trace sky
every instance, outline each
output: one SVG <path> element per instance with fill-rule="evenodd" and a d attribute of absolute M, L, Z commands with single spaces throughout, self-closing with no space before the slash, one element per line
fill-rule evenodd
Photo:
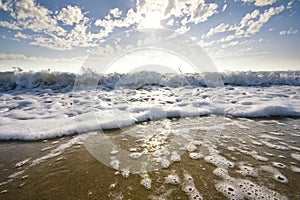
<path fill-rule="evenodd" d="M 163 28 L 172 30 L 179 34 L 184 34 L 202 47 L 214 63 L 218 71 L 231 71 L 300 70 L 300 0 L 223 0 L 219 1 L 205 0 L 77 0 L 0 0 L 0 71 L 10 71 L 15 67 L 19 67 L 27 71 L 29 70 L 38 71 L 42 70 L 78 72 L 92 50 L 98 47 L 104 41 L 117 34 L 127 30 L 147 28 Z"/>

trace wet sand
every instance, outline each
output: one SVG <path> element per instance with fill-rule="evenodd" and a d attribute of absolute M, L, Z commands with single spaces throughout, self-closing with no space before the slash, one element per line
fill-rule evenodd
<path fill-rule="evenodd" d="M 86 141 L 93 145 L 89 139 L 85 141 L 81 140 L 76 136 L 44 141 L 30 142 L 22 142 L 16 141 L 12 142 L 2 141 L 0 145 L 1 156 L 0 173 L 0 199 L 133 199 L 193 199 L 183 190 L 185 182 L 184 174 L 190 175 L 197 190 L 206 199 L 226 199 L 225 195 L 217 190 L 217 184 L 223 182 L 222 177 L 214 174 L 214 170 L 221 167 L 211 163 L 206 158 L 192 159 L 190 152 L 199 152 L 202 143 L 212 118 L 208 117 L 201 118 L 190 118 L 171 120 L 167 119 L 160 122 L 148 122 L 119 130 L 108 131 L 104 134 L 120 149 L 125 149 L 130 153 L 130 149 L 135 148 L 134 152 L 141 152 L 141 140 L 153 134 L 151 138 L 163 136 L 154 134 L 164 129 L 177 130 L 182 134 L 193 134 L 193 143 L 197 149 L 181 148 L 187 140 L 175 134 L 168 134 L 160 145 L 165 146 L 171 143 L 178 146 L 178 152 L 180 152 L 181 161 L 172 163 L 169 167 L 163 168 L 157 162 L 157 169 L 148 172 L 147 175 L 151 181 L 151 189 L 146 189 L 141 183 L 145 174 L 131 174 L 126 178 L 121 169 L 116 170 L 98 161 L 86 148 Z M 212 145 L 212 149 L 218 151 L 217 155 L 224 157 L 228 161 L 234 163 L 234 168 L 227 168 L 229 176 L 238 180 L 249 180 L 256 184 L 277 192 L 290 199 L 298 199 L 300 192 L 300 173 L 294 170 L 300 167 L 300 161 L 296 159 L 300 152 L 300 119 L 260 119 L 254 120 L 230 118 L 226 118 L 224 129 L 216 145 Z M 259 173 L 257 177 L 242 175 L 239 166 L 246 166 L 253 167 Z M 180 184 L 168 184 L 165 179 L 170 175 L 179 175 Z M 288 179 L 287 183 L 274 177 L 278 171 Z M 53 155 L 33 165 L 37 159 L 49 154 Z M 77 141 L 64 148 L 60 147 L 67 143 L 71 140 Z M 112 155 L 110 151 L 106 152 L 108 157 L 114 156 L 119 159 L 117 155 Z M 54 149 L 61 149 L 55 152 L 51 154 Z M 96 151 L 102 147 L 95 146 Z M 28 159 L 27 163 L 19 163 Z M 280 162 L 283 166 L 275 164 Z M 137 133 L 142 129 L 143 133 Z M 18 162 L 19 166 L 15 167 Z M 24 171 L 23 173 L 15 174 Z"/>

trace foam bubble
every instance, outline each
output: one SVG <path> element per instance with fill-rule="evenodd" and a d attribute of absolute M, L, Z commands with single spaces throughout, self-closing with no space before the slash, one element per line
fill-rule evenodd
<path fill-rule="evenodd" d="M 218 154 L 213 154 L 215 155 L 211 155 L 204 157 L 204 159 L 205 161 L 214 165 L 218 167 L 230 168 L 234 168 L 235 164 L 232 162 L 228 160 L 224 157 Z"/>
<path fill-rule="evenodd" d="M 180 184 L 180 179 L 178 175 L 176 174 L 172 174 L 174 175 L 169 175 L 165 178 L 165 182 L 169 184 L 176 185 Z"/>
<path fill-rule="evenodd" d="M 285 199 L 287 200 L 289 198 L 280 195 L 279 193 L 271 190 L 265 187 L 260 186 L 256 184 L 249 180 L 239 179 L 236 181 L 236 185 L 238 185 L 244 196 L 245 197 L 249 199 Z"/>
<path fill-rule="evenodd" d="M 15 168 L 17 168 L 21 167 L 27 163 L 31 158 L 27 158 L 29 159 L 26 159 L 15 164 Z"/>
<path fill-rule="evenodd" d="M 271 142 L 263 141 L 264 144 L 269 147 L 274 149 L 281 150 L 289 150 L 289 148 L 282 145 L 278 145 L 270 143 Z"/>
<path fill-rule="evenodd" d="M 224 179 L 228 179 L 229 177 L 228 170 L 221 167 L 216 168 L 213 172 L 213 174 L 220 177 Z"/>
<path fill-rule="evenodd" d="M 8 190 L 2 190 L 0 193 L 0 194 L 4 194 L 8 192 Z"/>
<path fill-rule="evenodd" d="M 109 186 L 109 188 L 112 189 L 110 190 L 115 189 L 117 183 L 114 183 Z"/>
<path fill-rule="evenodd" d="M 237 170 L 237 172 L 244 176 L 258 177 L 258 173 L 257 172 L 253 167 L 243 165 L 241 166 L 237 166 L 241 169 L 239 170 Z"/>
<path fill-rule="evenodd" d="M 121 170 L 122 172 L 121 173 L 124 178 L 128 178 L 130 173 L 129 169 L 125 168 L 127 169 L 123 169 Z"/>
<path fill-rule="evenodd" d="M 161 161 L 161 165 L 163 168 L 167 168 L 171 165 L 170 164 L 169 160 L 166 159 L 162 159 Z"/>
<path fill-rule="evenodd" d="M 260 155 L 252 155 L 252 157 L 259 161 L 266 162 L 269 160 L 268 158 Z"/>
<path fill-rule="evenodd" d="M 300 168 L 292 165 L 291 167 L 290 167 L 292 171 L 296 173 L 300 173 Z"/>
<path fill-rule="evenodd" d="M 198 149 L 197 148 L 194 144 L 189 144 L 185 146 L 185 149 L 190 152 L 192 152 Z"/>
<path fill-rule="evenodd" d="M 273 174 L 273 179 L 279 182 L 283 183 L 287 183 L 289 182 L 287 178 L 281 173 L 280 174 L 279 170 L 273 167 L 269 166 L 261 166 L 261 168 L 262 170 Z"/>
<path fill-rule="evenodd" d="M 221 192 L 224 196 L 232 200 L 242 200 L 244 199 L 244 195 L 241 192 L 238 187 L 233 184 L 231 184 L 227 182 L 219 182 L 221 183 L 217 183 L 215 187 L 216 187 L 217 191 Z"/>
<path fill-rule="evenodd" d="M 80 139 L 79 137 L 75 137 L 73 138 L 67 142 L 58 146 L 58 147 L 54 149 L 49 153 L 48 154 L 36 159 L 31 162 L 30 166 L 33 166 L 45 161 L 45 160 L 56 157 L 60 155 L 67 149 L 76 144 L 81 144 Z"/>
<path fill-rule="evenodd" d="M 143 185 L 146 189 L 150 190 L 151 188 L 152 181 L 151 180 L 148 176 L 149 175 L 145 175 L 141 181 L 141 185 Z"/>
<path fill-rule="evenodd" d="M 144 154 L 137 152 L 133 152 L 135 153 L 131 153 L 129 156 L 133 159 L 138 159 Z"/>
<path fill-rule="evenodd" d="M 280 136 L 284 136 L 284 133 L 276 132 L 271 131 L 271 132 L 268 133 L 270 134 Z"/>
<path fill-rule="evenodd" d="M 119 160 L 112 160 L 110 163 L 111 167 L 116 170 L 119 170 L 120 162 Z"/>
<path fill-rule="evenodd" d="M 26 171 L 24 170 L 16 172 L 15 173 L 8 176 L 8 179 L 14 179 L 18 177 L 24 173 Z"/>
<path fill-rule="evenodd" d="M 198 152 L 199 153 L 194 152 L 190 152 L 192 153 L 189 153 L 189 157 L 195 160 L 203 158 L 204 156 L 202 153 Z"/>
<path fill-rule="evenodd" d="M 300 154 L 294 153 L 292 153 L 291 156 L 298 161 L 300 161 Z"/>
<path fill-rule="evenodd" d="M 171 161 L 176 162 L 180 162 L 181 160 L 181 158 L 179 154 L 175 151 L 174 150 L 171 154 L 171 158 L 170 156 Z"/>
<path fill-rule="evenodd" d="M 113 155 L 116 155 L 119 151 L 117 149 L 113 148 L 110 153 Z"/>
<path fill-rule="evenodd" d="M 201 194 L 199 192 L 195 186 L 194 181 L 191 175 L 190 175 L 186 172 L 184 172 L 184 176 L 182 184 L 182 191 L 184 191 L 189 198 L 191 200 L 202 200 L 203 198 Z"/>
<path fill-rule="evenodd" d="M 263 144 L 260 142 L 252 140 L 251 143 L 258 146 L 262 146 Z"/>
<path fill-rule="evenodd" d="M 280 168 L 284 168 L 288 167 L 284 164 L 279 162 L 273 162 L 273 164 L 272 162 L 273 166 Z"/>

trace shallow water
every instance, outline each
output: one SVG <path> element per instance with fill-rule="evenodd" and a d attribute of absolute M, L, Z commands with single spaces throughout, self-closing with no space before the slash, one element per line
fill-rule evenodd
<path fill-rule="evenodd" d="M 32 142 L 14 142 L 4 141 L 0 143 L 1 158 L 0 156 L 0 199 L 7 199 L 202 199 L 225 199 L 229 196 L 234 199 L 259 199 L 260 195 L 272 199 L 286 199 L 298 199 L 300 192 L 300 132 L 300 119 L 280 118 L 267 119 L 225 118 L 221 136 L 209 141 L 208 154 L 201 154 L 203 143 L 208 129 L 213 126 L 212 120 L 216 119 L 215 115 L 210 117 L 173 119 L 146 122 L 118 130 L 107 131 L 103 141 L 103 133 L 66 137 L 58 139 Z M 113 165 L 111 161 L 120 161 L 119 166 Z M 173 157 L 175 151 L 178 155 Z M 137 155 L 141 157 L 133 157 Z"/>

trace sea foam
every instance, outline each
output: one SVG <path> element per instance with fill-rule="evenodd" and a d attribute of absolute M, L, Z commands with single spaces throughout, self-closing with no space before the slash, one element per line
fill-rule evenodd
<path fill-rule="evenodd" d="M 153 72 L 137 72 L 133 74 L 98 74 L 91 72 L 82 74 L 77 76 L 73 74 L 46 71 L 38 72 L 17 72 L 0 72 L 0 140 L 39 140 L 93 131 L 119 128 L 150 120 L 161 120 L 166 118 L 195 117 L 210 115 L 225 115 L 239 117 L 270 117 L 274 116 L 291 117 L 300 117 L 300 111 L 300 77 L 300 71 L 280 72 L 235 72 L 215 73 L 223 78 L 224 86 L 209 87 L 206 83 L 210 73 L 196 74 L 160 74 Z M 288 149 L 283 145 L 277 145 L 273 148 L 283 148 Z M 96 87 L 90 87 L 92 82 Z M 193 148 L 187 147 L 192 152 Z"/>

